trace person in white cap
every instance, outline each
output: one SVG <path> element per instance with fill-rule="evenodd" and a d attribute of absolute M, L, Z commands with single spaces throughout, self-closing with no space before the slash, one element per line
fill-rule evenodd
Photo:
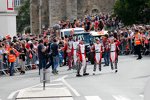
<path fill-rule="evenodd" d="M 101 43 L 100 42 L 99 38 L 96 38 L 96 43 L 94 45 L 95 55 L 95 59 L 94 57 L 95 62 L 93 72 L 94 70 L 93 75 L 95 75 L 96 69 L 98 64 L 99 70 L 100 72 L 101 70 L 101 63 L 102 57 L 103 47 Z"/>

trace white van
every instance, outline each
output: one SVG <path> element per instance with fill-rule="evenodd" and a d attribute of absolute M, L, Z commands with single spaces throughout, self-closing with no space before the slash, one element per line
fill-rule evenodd
<path fill-rule="evenodd" d="M 71 28 L 67 29 L 61 29 L 60 32 L 60 37 L 65 37 L 65 35 L 68 36 L 72 35 L 71 34 L 71 32 L 77 33 L 78 32 L 84 32 L 84 28 Z"/>

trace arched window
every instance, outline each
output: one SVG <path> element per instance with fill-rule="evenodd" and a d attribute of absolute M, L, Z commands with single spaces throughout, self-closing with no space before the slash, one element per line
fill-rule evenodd
<path fill-rule="evenodd" d="M 98 14 L 99 12 L 99 10 L 97 9 L 93 9 L 92 12 L 92 14 Z"/>

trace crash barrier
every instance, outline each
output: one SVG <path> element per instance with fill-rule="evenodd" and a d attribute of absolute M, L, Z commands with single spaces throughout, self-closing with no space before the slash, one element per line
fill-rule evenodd
<path fill-rule="evenodd" d="M 3 57 L 4 58 L 0 59 L 0 75 L 9 75 L 9 67 L 10 69 L 9 63 L 7 59 L 7 57 L 4 53 L 3 55 Z M 38 64 L 38 61 L 36 61 L 33 63 L 32 59 L 27 60 L 27 59 L 26 57 L 25 64 L 25 68 L 26 72 L 28 70 L 36 69 Z M 16 62 L 14 64 L 14 72 L 16 73 L 20 71 L 21 67 L 19 59 L 19 57 L 17 57 Z"/>
<path fill-rule="evenodd" d="M 5 63 L 3 59 L 0 59 L 0 73 L 6 75 L 7 75 L 8 68 L 7 63 L 6 61 Z"/>
<path fill-rule="evenodd" d="M 135 48 L 133 44 L 128 45 L 130 44 L 122 44 L 124 43 L 120 44 L 119 49 L 120 49 L 119 54 L 122 55 L 128 55 L 135 54 Z M 142 55 L 150 55 L 150 40 L 148 46 L 146 46 L 142 45 L 141 50 Z"/>

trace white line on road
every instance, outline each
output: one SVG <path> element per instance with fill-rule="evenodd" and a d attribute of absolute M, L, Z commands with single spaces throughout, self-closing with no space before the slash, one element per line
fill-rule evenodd
<path fill-rule="evenodd" d="M 63 77 L 62 77 L 61 81 L 73 92 L 76 96 L 80 96 L 80 95 L 70 84 L 65 81 L 65 78 L 69 76 L 67 75 Z"/>
<path fill-rule="evenodd" d="M 103 100 L 98 96 L 85 96 L 86 100 Z"/>
<path fill-rule="evenodd" d="M 59 83 L 55 84 L 46 84 L 46 86 L 62 86 L 64 84 L 62 83 Z M 41 86 L 43 86 L 43 84 L 38 85 Z"/>
<path fill-rule="evenodd" d="M 117 100 L 129 100 L 131 99 L 121 96 L 117 95 L 119 96 L 117 96 L 113 95 L 113 97 Z"/>
<path fill-rule="evenodd" d="M 138 95 L 142 98 L 144 98 L 144 95 Z"/>
<path fill-rule="evenodd" d="M 73 100 L 73 98 L 61 98 L 58 100 Z"/>
<path fill-rule="evenodd" d="M 14 98 L 14 97 L 17 93 L 21 91 L 29 88 L 33 88 L 37 86 L 40 86 L 42 84 L 39 84 L 26 88 L 21 89 L 13 92 L 9 95 L 7 99 L 9 99 L 9 100 Z M 58 79 L 51 81 L 53 82 L 57 81 L 61 81 L 65 78 L 68 77 L 66 76 L 68 75 L 64 76 Z M 60 83 L 59 85 L 61 85 Z M 56 85 L 56 84 L 55 83 L 55 85 Z M 57 85 L 58 85 L 58 84 L 57 83 Z"/>
<path fill-rule="evenodd" d="M 13 99 L 13 98 L 16 94 L 22 90 L 28 89 L 29 88 L 33 88 L 40 85 L 41 84 L 39 84 L 26 88 L 21 89 L 13 92 L 9 95 L 7 99 Z"/>
<path fill-rule="evenodd" d="M 20 90 L 19 90 L 12 92 L 8 97 L 7 99 L 13 99 L 14 95 L 18 93 Z"/>

